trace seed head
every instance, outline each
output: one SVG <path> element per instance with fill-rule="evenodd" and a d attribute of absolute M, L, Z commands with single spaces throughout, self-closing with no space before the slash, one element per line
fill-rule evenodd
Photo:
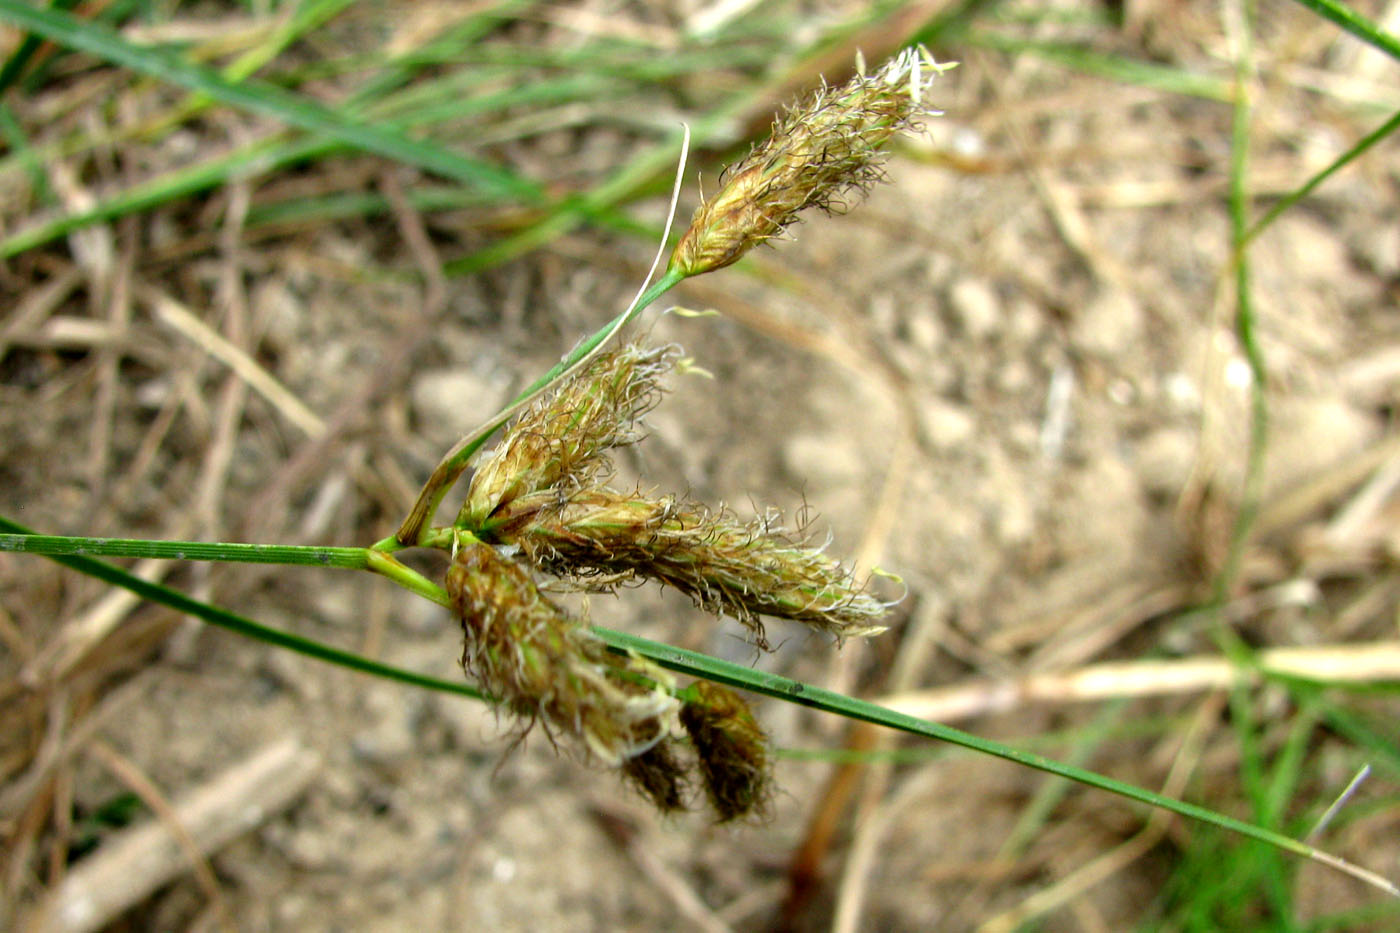
<path fill-rule="evenodd" d="M 569 380 L 557 391 L 528 409 L 508 430 L 500 446 L 477 468 L 458 522 L 465 527 L 476 528 L 501 505 L 523 495 L 548 488 L 568 489 L 586 485 L 606 466 L 604 451 L 638 441 L 637 420 L 654 406 L 660 398 L 659 381 L 679 359 L 679 348 L 672 345 L 649 348 L 631 344 L 601 355 L 581 373 Z"/>
<path fill-rule="evenodd" d="M 491 695 L 523 719 L 523 730 L 539 721 L 553 740 L 563 735 L 577 737 L 589 751 L 608 764 L 618 765 L 647 751 L 678 730 L 678 701 L 668 692 L 674 681 L 664 670 L 640 657 L 615 655 L 582 624 L 545 598 L 524 568 L 480 541 L 470 540 L 459 546 L 446 578 L 447 590 L 464 628 L 465 642 L 462 665 Z"/>
<path fill-rule="evenodd" d="M 602 579 L 606 586 L 635 577 L 675 586 L 707 611 L 729 615 L 749 627 L 757 644 L 767 647 L 759 615 L 793 619 L 838 637 L 875 635 L 885 630 L 878 623 L 888 607 L 855 581 L 851 572 L 821 549 L 809 547 L 781 528 L 775 512 L 744 524 L 725 511 L 714 512 L 701 505 L 673 497 L 652 498 L 640 493 L 624 494 L 596 487 L 563 500 L 544 495 L 519 498 L 499 514 L 502 523 L 493 530 L 503 543 L 517 544 L 530 564 L 563 578 Z"/>
<path fill-rule="evenodd" d="M 733 691 L 714 683 L 699 681 L 687 690 L 688 698 L 680 713 L 681 720 L 694 745 L 707 797 L 722 823 L 763 811 L 770 794 L 772 776 L 766 737 L 743 698 Z"/>
<path fill-rule="evenodd" d="M 624 761 L 622 768 L 623 776 L 631 783 L 662 813 L 673 813 L 686 809 L 687 774 L 685 765 L 677 758 L 675 740 L 665 739 L 644 752 Z"/>
<path fill-rule="evenodd" d="M 835 211 L 853 191 L 862 194 L 882 178 L 880 147 L 898 132 L 912 127 L 920 117 L 934 113 L 923 106 L 922 95 L 928 82 L 948 66 L 936 64 L 924 49 L 908 48 L 872 75 L 861 74 L 835 90 L 824 85 L 809 100 L 785 111 L 775 122 L 770 137 L 727 171 L 722 189 L 698 209 L 670 259 L 670 270 L 688 277 L 728 266 L 758 244 L 778 234 L 809 206 Z"/>

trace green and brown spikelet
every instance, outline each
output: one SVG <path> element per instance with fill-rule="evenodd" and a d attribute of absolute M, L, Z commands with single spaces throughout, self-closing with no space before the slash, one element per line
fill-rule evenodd
<path fill-rule="evenodd" d="M 766 737 L 746 702 L 733 690 L 701 680 L 687 689 L 688 698 L 680 713 L 681 721 L 693 744 L 708 800 L 722 823 L 762 813 L 770 797 L 772 778 Z"/>
<path fill-rule="evenodd" d="M 840 638 L 866 636 L 885 631 L 878 623 L 888 608 L 856 581 L 851 572 L 821 549 L 806 546 L 781 529 L 773 513 L 747 523 L 687 500 L 594 488 L 562 500 L 542 494 L 518 499 L 500 512 L 494 533 L 501 542 L 518 545 L 529 563 L 557 576 L 579 579 L 600 578 L 608 585 L 636 577 L 676 587 L 706 611 L 728 615 L 747 625 L 760 647 L 766 647 L 760 616 L 793 619 Z"/>
<path fill-rule="evenodd" d="M 698 209 L 670 259 L 669 270 L 688 277 L 732 265 L 749 250 L 779 233 L 810 206 L 831 210 L 853 192 L 863 193 L 880 178 L 881 146 L 898 132 L 912 127 L 919 117 L 934 113 L 923 106 L 922 93 L 927 82 L 944 69 L 921 49 L 907 49 L 870 76 L 862 73 L 840 88 L 823 87 L 806 102 L 788 109 L 774 124 L 771 136 L 726 172 L 722 189 Z"/>
<path fill-rule="evenodd" d="M 559 390 L 527 409 L 509 429 L 499 447 L 477 468 L 457 524 L 476 529 L 501 505 L 526 494 L 545 489 L 571 490 L 590 483 L 606 463 L 602 455 L 610 449 L 633 443 L 640 438 L 635 423 L 661 398 L 657 381 L 673 367 L 680 351 L 672 345 L 648 348 L 633 343 L 599 356 L 583 372 L 565 382 Z"/>
<path fill-rule="evenodd" d="M 648 751 L 678 731 L 678 702 L 668 691 L 674 686 L 669 674 L 643 658 L 614 654 L 584 626 L 545 598 L 523 566 L 498 554 L 491 546 L 470 538 L 460 543 L 447 574 L 447 590 L 465 632 L 463 666 L 491 696 L 522 718 L 525 730 L 538 721 L 553 740 L 573 736 L 603 762 L 617 766 Z"/>

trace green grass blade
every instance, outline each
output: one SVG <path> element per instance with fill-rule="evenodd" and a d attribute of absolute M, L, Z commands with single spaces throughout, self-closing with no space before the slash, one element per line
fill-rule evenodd
<path fill-rule="evenodd" d="M 368 569 L 370 551 L 365 548 L 276 545 L 82 537 L 6 533 L 0 535 L 0 552 L 40 554 L 46 556 L 68 555 L 101 557 L 108 556 L 185 560 L 315 566 L 342 569 Z"/>
<path fill-rule="evenodd" d="M 49 558 L 76 571 L 130 591 L 146 600 L 169 607 L 226 630 L 349 669 L 413 686 L 480 699 L 485 695 L 468 684 L 443 680 L 392 666 L 283 630 L 270 627 L 192 598 L 168 587 L 143 580 L 116 566 L 82 554 L 46 553 Z M 22 537 L 55 538 L 51 536 L 35 536 L 25 527 L 0 516 L 0 528 L 6 540 Z M 328 549 L 312 548 L 313 551 L 364 551 L 364 549 Z M 142 544 L 159 545 L 167 542 L 136 542 L 124 541 L 124 545 Z M 127 547 L 126 556 L 138 556 L 139 548 Z M 203 546 L 229 549 L 229 544 Z M 184 547 L 191 542 L 169 542 Z M 339 564 L 319 563 L 320 566 L 343 566 Z M 93 540 L 89 539 L 65 539 L 69 541 Z"/>
<path fill-rule="evenodd" d="M 204 94 L 227 105 L 265 115 L 308 131 L 334 139 L 346 145 L 427 170 L 504 198 L 538 205 L 548 201 L 541 188 L 534 183 L 508 171 L 383 126 L 359 122 L 314 101 L 265 83 L 232 83 L 211 69 L 184 61 L 164 49 L 137 45 L 104 28 L 52 10 L 35 8 L 19 0 L 0 0 L 0 18 L 62 45 L 78 49 L 124 67 Z"/>
<path fill-rule="evenodd" d="M 1245 48 L 1241 50 L 1236 64 L 1228 195 L 1228 205 L 1232 237 L 1236 335 L 1250 370 L 1250 427 L 1244 479 L 1239 508 L 1224 563 L 1215 580 L 1213 605 L 1221 606 L 1237 575 L 1247 541 L 1259 511 L 1269 427 L 1266 366 L 1256 331 L 1256 317 L 1252 300 L 1251 269 L 1248 254 L 1248 219 L 1250 198 L 1246 182 L 1250 143 L 1250 123 L 1252 116 L 1248 90 L 1252 74 L 1252 12 L 1246 12 L 1240 27 Z M 1223 625 L 1218 627 L 1220 636 L 1228 642 L 1234 637 Z"/>
<path fill-rule="evenodd" d="M 41 45 L 41 39 L 31 33 L 26 35 L 0 69 L 0 96 L 13 85 Z M 76 5 L 77 0 L 54 0 L 51 6 L 57 9 L 66 10 Z"/>
<path fill-rule="evenodd" d="M 870 703 L 777 675 L 622 633 L 597 628 L 593 630 L 614 648 L 635 651 L 671 670 L 940 742 L 946 742 L 1061 777 L 1138 802 L 1163 809 L 1311 859 L 1322 861 L 1358 877 L 1361 871 L 1367 881 L 1400 898 L 1400 886 L 1353 866 L 1342 868 L 1338 860 L 1306 844 L 1277 832 L 1093 772 L 942 725 L 926 721 Z"/>
<path fill-rule="evenodd" d="M 328 22 L 354 3 L 354 0 L 304 0 L 290 17 L 284 20 L 267 40 L 240 56 L 222 72 L 223 76 L 232 81 L 239 81 L 256 73 L 304 35 Z"/>
<path fill-rule="evenodd" d="M 379 98 L 408 82 L 419 69 L 415 55 L 440 56 L 440 61 L 448 61 L 463 48 L 471 47 L 490 32 L 513 18 L 517 12 L 533 5 L 536 0 L 504 0 L 496 4 L 476 11 L 468 18 L 450 28 L 447 33 L 419 48 L 391 61 L 354 94 L 348 103 L 353 106 Z"/>
<path fill-rule="evenodd" d="M 1395 60 L 1400 61 L 1400 39 L 1384 30 L 1346 5 L 1335 0 L 1296 0 L 1296 2 L 1338 25 L 1346 31 L 1386 53 Z"/>
<path fill-rule="evenodd" d="M 1046 757 L 772 673 L 760 671 L 695 652 L 595 626 L 593 632 L 616 651 L 634 651 L 670 670 L 986 754 L 1184 816 L 1334 867 L 1400 898 L 1400 887 L 1379 876 L 1274 831 Z M 166 555 L 165 546 L 210 555 L 222 552 L 228 557 L 207 556 L 203 559 L 251 559 L 253 545 L 206 544 L 37 536 L 22 526 L 0 516 L 0 542 L 22 544 L 36 538 L 26 550 L 42 553 L 66 566 L 231 631 L 348 668 L 429 689 L 480 697 L 480 692 L 463 685 L 405 671 L 277 629 L 273 629 L 134 576 L 121 569 L 84 554 L 60 553 L 83 547 L 99 548 L 105 553 Z M 269 548 L 266 554 L 289 558 L 288 562 L 338 566 L 366 566 L 384 556 L 359 548 L 307 548 L 279 546 Z M 425 581 L 414 590 L 445 606 L 450 602 L 444 590 Z M 328 553 L 346 564 L 315 559 Z"/>
<path fill-rule="evenodd" d="M 0 259 L 12 257 L 76 230 L 151 208 L 183 196 L 212 188 L 242 174 L 256 174 L 331 151 L 338 145 L 322 138 L 289 143 L 278 140 L 264 140 L 241 147 L 230 153 L 150 179 L 104 199 L 90 210 L 56 216 L 19 230 L 0 241 Z"/>
<path fill-rule="evenodd" d="M 1331 176 L 1357 158 L 1377 143 L 1400 128 L 1400 111 L 1380 126 L 1367 135 L 1301 186 L 1281 199 L 1257 221 L 1253 224 L 1243 236 L 1242 245 L 1247 245 L 1284 212 L 1311 194 Z"/>
<path fill-rule="evenodd" d="M 345 148 L 340 141 L 317 137 L 288 140 L 281 135 L 244 145 L 231 152 L 142 181 L 106 197 L 89 210 L 51 217 L 20 229 L 0 241 L 0 259 L 14 256 L 79 229 L 165 204 L 177 198 L 215 187 L 234 178 L 265 173 L 295 163 L 320 158 Z M 615 211 L 597 197 L 587 201 L 576 198 L 545 216 L 550 218 L 564 212 L 574 226 L 587 220 L 626 233 L 637 233 L 637 223 Z M 475 189 L 444 189 L 438 200 L 449 208 L 468 203 L 486 204 L 491 194 Z M 519 102 L 514 91 L 461 102 L 461 108 L 504 107 Z M 518 238 L 510 238 L 490 254 L 500 261 L 520 254 L 526 248 Z M 288 212 L 305 214 L 310 208 L 305 202 L 288 205 Z M 418 120 L 405 118 L 394 126 L 405 131 Z M 359 202 L 363 206 L 383 203 L 382 197 Z M 536 245 L 548 238 L 534 237 L 530 242 Z M 250 224 L 260 209 L 256 206 L 250 214 Z"/>

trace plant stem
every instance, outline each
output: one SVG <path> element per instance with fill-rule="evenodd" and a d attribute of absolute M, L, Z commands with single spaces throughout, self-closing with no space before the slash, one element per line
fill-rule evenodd
<path fill-rule="evenodd" d="M 388 578 L 411 592 L 445 607 L 451 605 L 450 599 L 442 588 L 411 568 L 385 553 L 371 550 L 367 552 L 368 557 L 367 568 Z"/>
<path fill-rule="evenodd" d="M 1282 198 L 1259 219 L 1240 238 L 1236 248 L 1243 250 L 1281 214 L 1308 196 L 1327 179 L 1364 153 L 1368 149 L 1400 128 L 1400 111 L 1376 129 L 1368 134 L 1326 167 L 1317 173 L 1299 188 Z"/>
<path fill-rule="evenodd" d="M 276 545 L 61 536 L 29 534 L 0 534 L 0 552 L 18 552 L 55 556 L 61 555 L 174 559 L 183 560 L 317 566 L 341 569 L 371 569 L 370 552 L 367 548 Z"/>
<path fill-rule="evenodd" d="M 169 607 L 231 632 L 350 669 L 414 686 L 480 699 L 486 698 L 478 689 L 465 683 L 448 681 L 385 664 L 293 633 L 267 626 L 219 607 L 202 602 L 168 587 L 141 579 L 116 566 L 89 556 L 94 550 L 78 551 L 75 542 L 101 542 L 106 551 L 138 556 L 143 549 L 153 555 L 159 548 L 145 549 L 133 546 L 170 544 L 194 552 L 190 542 L 149 542 L 109 539 L 82 539 L 30 534 L 27 528 L 0 516 L 0 540 L 26 539 L 21 543 L 35 546 L 16 548 L 31 553 L 40 553 L 73 570 L 125 589 L 150 602 Z M 320 560 L 305 561 L 305 553 L 362 551 L 367 562 L 373 560 L 364 549 L 279 547 L 267 550 L 269 555 L 289 558 L 286 563 L 309 563 L 326 567 Z M 223 549 L 249 546 L 204 544 L 197 547 Z"/>

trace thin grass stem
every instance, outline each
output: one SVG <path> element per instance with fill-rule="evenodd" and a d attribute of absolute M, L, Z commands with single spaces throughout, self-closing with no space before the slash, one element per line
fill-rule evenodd
<path fill-rule="evenodd" d="M 75 556 L 147 558 L 201 561 L 316 566 L 343 569 L 368 569 L 370 550 L 358 547 L 330 547 L 108 538 L 7 533 L 0 535 L 0 552 L 40 554 L 46 556 L 70 555 Z"/>
<path fill-rule="evenodd" d="M 125 589 L 148 601 L 169 607 L 231 632 L 349 669 L 417 687 L 480 699 L 486 698 L 476 687 L 460 682 L 448 681 L 396 667 L 283 630 L 267 626 L 219 607 L 213 606 L 162 585 L 144 580 L 114 565 L 80 553 L 45 553 L 49 558 L 73 570 Z M 4 537 L 44 538 L 49 536 L 33 535 L 23 526 L 0 516 L 0 529 L 6 533 Z M 365 549 L 330 549 L 344 551 Z"/>
<path fill-rule="evenodd" d="M 1278 201 L 1244 233 L 1239 243 L 1240 248 L 1246 247 L 1283 213 L 1305 198 L 1309 197 L 1322 183 L 1400 127 L 1400 111 L 1380 126 L 1367 135 L 1321 170 L 1315 174 L 1304 184 Z"/>

